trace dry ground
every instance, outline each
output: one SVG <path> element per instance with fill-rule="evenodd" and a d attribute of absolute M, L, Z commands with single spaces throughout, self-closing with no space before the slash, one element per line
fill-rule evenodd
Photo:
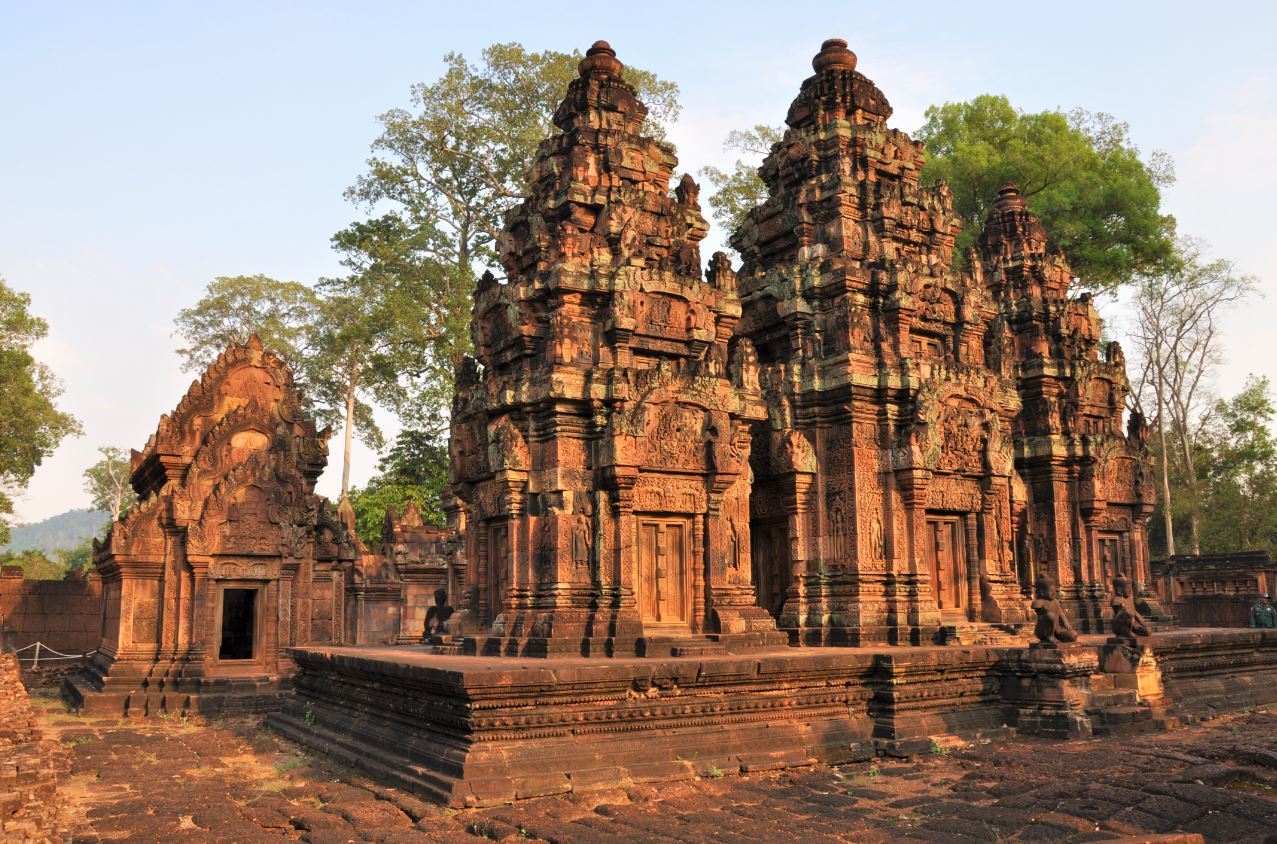
<path fill-rule="evenodd" d="M 576 842 L 643 841 L 896 841 L 906 838 L 942 841 L 1058 840 L 1085 841 L 1177 831 L 1201 833 L 1208 841 L 1277 842 L 1277 712 L 1245 714 L 1165 734 L 1071 742 L 1026 741 L 934 748 L 923 758 L 638 786 L 578 799 L 546 798 L 485 810 L 446 810 L 312 756 L 246 718 L 195 724 L 177 720 L 87 721 L 65 712 L 49 692 L 32 697 L 48 733 L 69 748 L 73 770 L 61 787 L 76 810 L 79 841 L 418 841 L 478 843 L 479 838 Z"/>

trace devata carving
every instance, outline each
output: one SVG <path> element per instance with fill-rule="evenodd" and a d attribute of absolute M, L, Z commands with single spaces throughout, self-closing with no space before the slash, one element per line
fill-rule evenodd
<path fill-rule="evenodd" d="M 478 361 L 462 364 L 452 418 L 452 465 L 448 509 L 469 560 L 458 613 L 450 627 L 473 638 L 476 648 L 509 653 L 633 653 L 640 638 L 714 633 L 759 643 L 783 641 L 767 613 L 754 606 L 748 528 L 749 423 L 765 419 L 758 355 L 746 338 L 729 345 L 740 311 L 735 276 L 725 255 L 715 255 L 702 275 L 699 246 L 708 229 L 699 207 L 699 186 L 686 174 L 668 191 L 677 161 L 670 146 L 640 134 L 646 113 L 610 47 L 601 41 L 590 48 L 553 119 L 558 132 L 541 144 L 529 175 L 529 197 L 510 213 L 498 246 L 507 281 L 486 277 L 476 292 L 472 328 Z"/>

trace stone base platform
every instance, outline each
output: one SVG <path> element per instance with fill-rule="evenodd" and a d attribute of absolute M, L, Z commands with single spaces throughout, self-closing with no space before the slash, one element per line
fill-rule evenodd
<path fill-rule="evenodd" d="M 907 755 L 928 750 L 931 736 L 1008 735 L 995 668 L 1004 654 L 994 648 L 780 649 L 745 655 L 718 654 L 650 659 L 531 659 L 442 655 L 411 647 L 296 648 L 296 697 L 268 720 L 282 734 L 453 806 L 492 805 L 519 798 L 614 787 L 619 783 L 658 781 L 870 758 L 879 753 Z"/>
<path fill-rule="evenodd" d="M 278 708 L 290 689 L 289 678 L 258 673 L 247 673 L 212 678 L 192 675 L 182 663 L 136 664 L 100 662 L 91 657 L 86 666 L 63 680 L 60 695 L 68 707 L 90 717 L 139 717 L 161 715 L 234 715 L 264 713 Z"/>
<path fill-rule="evenodd" d="M 295 649 L 295 694 L 267 722 L 284 735 L 411 790 L 454 806 L 486 806 L 523 798 L 720 774 L 925 753 L 956 738 L 1009 738 L 1018 729 L 1038 735 L 1072 737 L 1169 728 L 1195 715 L 1277 704 L 1277 631 L 1183 630 L 1143 640 L 1120 654 L 1104 636 L 1086 636 L 1060 653 L 1014 647 L 785 648 L 756 653 L 620 659 L 485 657 L 432 653 L 428 647 L 316 647 Z"/>

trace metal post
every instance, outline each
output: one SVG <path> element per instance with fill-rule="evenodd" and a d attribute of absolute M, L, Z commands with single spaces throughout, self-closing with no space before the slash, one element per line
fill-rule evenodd
<path fill-rule="evenodd" d="M 40 651 L 41 647 L 41 642 L 37 641 L 35 645 L 35 650 L 32 668 L 34 669 L 38 668 L 39 664 Z"/>

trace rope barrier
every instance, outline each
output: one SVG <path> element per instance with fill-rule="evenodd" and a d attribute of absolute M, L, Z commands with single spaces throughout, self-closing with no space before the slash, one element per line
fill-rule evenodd
<path fill-rule="evenodd" d="M 15 650 L 15 654 L 28 650 L 34 649 L 34 656 L 29 658 L 19 657 L 19 661 L 31 661 L 33 669 L 38 667 L 42 657 L 46 662 L 50 661 L 85 658 L 94 654 L 96 650 L 76 655 L 62 653 L 53 649 L 39 641 Z M 41 649 L 56 656 L 41 656 Z"/>

